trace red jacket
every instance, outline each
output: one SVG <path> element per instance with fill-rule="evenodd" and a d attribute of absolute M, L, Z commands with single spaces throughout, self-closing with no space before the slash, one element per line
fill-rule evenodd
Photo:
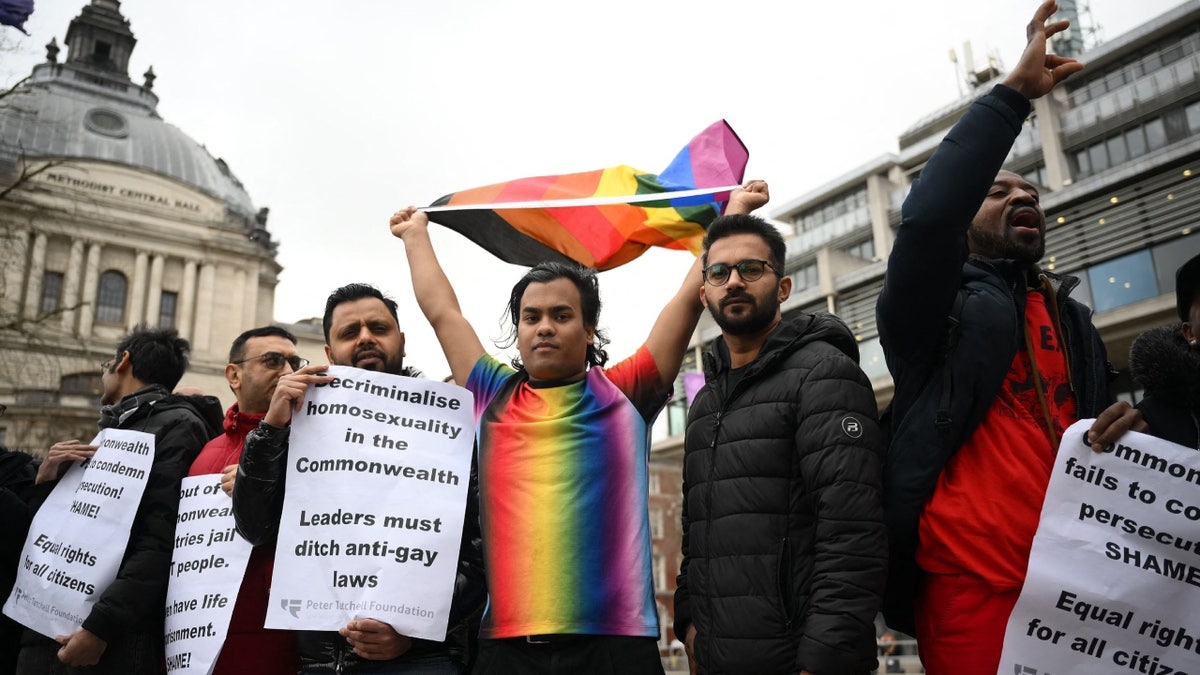
<path fill-rule="evenodd" d="M 294 635 L 290 631 L 263 629 L 273 568 L 273 547 L 255 547 L 251 554 L 243 581 L 237 597 L 226 641 L 211 675 L 235 675 L 239 673 L 255 673 L 259 675 L 293 675 L 298 671 L 299 662 Z M 206 444 L 192 465 L 188 475 L 193 476 L 222 472 L 226 466 L 238 463 L 246 435 L 258 425 L 264 415 L 242 414 L 235 403 L 227 412 L 223 425 L 224 433 Z"/>

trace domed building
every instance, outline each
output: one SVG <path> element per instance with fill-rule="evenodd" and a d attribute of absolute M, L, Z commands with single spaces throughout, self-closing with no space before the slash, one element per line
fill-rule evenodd
<path fill-rule="evenodd" d="M 67 28 L 65 60 L 55 40 L 48 43 L 46 61 L 0 99 L 0 367 L 0 403 L 8 407 L 0 421 L 0 443 L 40 453 L 55 441 L 71 438 L 90 439 L 96 430 L 100 363 L 112 357 L 117 340 L 137 324 L 176 327 L 192 344 L 192 366 L 183 382 L 233 402 L 222 373 L 231 341 L 245 328 L 272 323 L 275 286 L 281 269 L 266 223 L 267 209 L 258 209 L 226 163 L 158 115 L 152 68 L 138 84 L 129 77 L 128 64 L 136 40 L 116 0 L 93 0 Z"/>

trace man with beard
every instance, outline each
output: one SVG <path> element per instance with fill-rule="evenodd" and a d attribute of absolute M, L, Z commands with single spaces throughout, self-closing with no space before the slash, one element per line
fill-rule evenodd
<path fill-rule="evenodd" d="M 606 335 L 598 325 L 601 305 L 596 273 L 576 264 L 542 263 L 529 270 L 510 292 L 507 316 L 519 355 L 510 368 L 489 355 L 460 309 L 455 293 L 436 257 L 427 229 L 428 217 L 411 206 L 391 217 L 391 233 L 403 240 L 416 298 L 439 339 L 455 379 L 474 393 L 477 424 L 481 515 L 489 599 L 483 619 L 476 675 L 512 675 L 562 673 L 577 675 L 662 675 L 657 640 L 659 634 L 652 579 L 647 494 L 650 425 L 668 400 L 690 336 L 702 311 L 697 295 L 701 269 L 698 259 L 655 322 L 644 344 L 630 357 L 607 368 Z M 767 185 L 753 180 L 731 195 L 727 211 L 742 214 L 768 202 Z"/>
<path fill-rule="evenodd" d="M 474 620 L 483 596 L 478 544 L 477 503 L 472 472 L 456 584 L 446 639 L 443 643 L 400 636 L 390 625 L 370 618 L 353 620 L 339 631 L 298 631 L 297 638 L 302 672 L 345 672 L 445 674 L 460 674 L 470 658 L 469 645 Z M 233 488 L 233 509 L 239 532 L 254 546 L 272 545 L 277 537 L 283 505 L 289 428 L 293 412 L 301 407 L 308 386 L 333 381 L 326 373 L 328 365 L 309 365 L 279 377 L 262 421 L 246 437 Z M 419 377 L 419 371 L 403 365 L 405 339 L 398 325 L 397 303 L 367 284 L 351 284 L 335 290 L 327 300 L 323 320 L 328 363 L 397 375 Z"/>
<path fill-rule="evenodd" d="M 1027 28 L 1027 48 L 1004 82 L 973 103 L 928 161 L 907 197 L 877 309 L 880 339 L 895 383 L 891 425 L 893 435 L 886 464 L 885 511 L 889 527 L 890 573 L 884 610 L 889 626 L 917 636 L 922 661 L 931 675 L 996 673 L 1008 618 L 1019 595 L 1061 433 L 1076 420 L 1097 417 L 1088 438 L 1097 451 L 1131 428 L 1144 428 L 1140 416 L 1125 403 L 1114 404 L 1108 386 L 1112 370 L 1088 308 L 1069 296 L 1079 280 L 1040 270 L 1046 225 L 1038 189 L 1022 177 L 1000 169 L 1035 100 L 1084 66 L 1075 60 L 1046 53 L 1047 39 L 1069 27 L 1068 21 L 1047 22 L 1058 8 L 1054 0 L 1044 1 Z"/>
<path fill-rule="evenodd" d="M 726 216 L 711 224 L 704 242 L 701 300 L 723 332 L 704 356 L 705 385 L 697 394 L 688 415 L 683 474 L 683 557 L 675 598 L 675 632 L 683 636 L 692 672 L 764 674 L 803 673 L 868 673 L 876 664 L 875 626 L 886 570 L 880 482 L 883 442 L 876 420 L 876 404 L 869 380 L 858 366 L 858 345 L 842 321 L 825 313 L 782 320 L 780 305 L 789 297 L 792 280 L 783 274 L 785 243 L 774 227 L 754 216 Z"/>

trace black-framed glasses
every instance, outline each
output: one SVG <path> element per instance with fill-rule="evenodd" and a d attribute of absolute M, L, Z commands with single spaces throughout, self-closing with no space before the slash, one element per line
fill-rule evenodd
<path fill-rule="evenodd" d="M 262 360 L 264 366 L 272 370 L 281 370 L 285 364 L 290 365 L 293 371 L 297 371 L 309 364 L 308 360 L 295 355 L 291 356 L 286 356 L 277 352 L 268 352 L 254 356 L 235 361 L 231 361 L 232 364 L 241 364 L 258 359 Z"/>
<path fill-rule="evenodd" d="M 768 268 L 781 277 L 783 273 L 768 261 L 756 259 L 746 259 L 732 265 L 725 263 L 715 263 L 703 269 L 704 280 L 711 286 L 722 286 L 727 283 L 733 270 L 736 269 L 739 276 L 743 281 L 750 282 L 756 281 L 761 278 Z"/>

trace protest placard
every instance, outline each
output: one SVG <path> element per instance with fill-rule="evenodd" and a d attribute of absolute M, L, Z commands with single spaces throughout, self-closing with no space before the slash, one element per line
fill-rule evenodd
<path fill-rule="evenodd" d="M 266 627 L 290 629 L 337 630 L 354 618 L 372 618 L 389 624 L 402 635 L 436 640 L 444 640 L 457 565 L 474 433 L 472 395 L 455 385 L 344 367 L 330 367 L 331 384 L 311 387 L 292 422 L 284 504 Z"/>
<path fill-rule="evenodd" d="M 245 573 L 252 546 L 236 532 L 231 499 L 221 490 L 220 473 L 183 478 L 167 594 L 164 642 L 167 669 L 171 673 L 208 674 L 216 662 L 227 635 L 237 595 Z"/>
<path fill-rule="evenodd" d="M 1075 675 L 1130 672 L 1145 675 L 1194 675 L 1200 671 L 1200 452 L 1131 431 L 1103 453 L 1092 452 L 1083 437 L 1093 421 L 1084 419 L 1066 430 L 1055 463 L 1031 553 L 1026 581 L 1007 626 L 999 673 L 1026 675 Z"/>
<path fill-rule="evenodd" d="M 16 582 L 4 608 L 4 613 L 26 626 L 46 636 L 69 635 L 78 629 L 103 592 L 116 577 L 153 461 L 156 440 L 152 434 L 130 430 L 104 429 L 94 438 L 90 445 L 98 446 L 93 457 L 68 468 L 33 518 L 20 558 Z"/>

